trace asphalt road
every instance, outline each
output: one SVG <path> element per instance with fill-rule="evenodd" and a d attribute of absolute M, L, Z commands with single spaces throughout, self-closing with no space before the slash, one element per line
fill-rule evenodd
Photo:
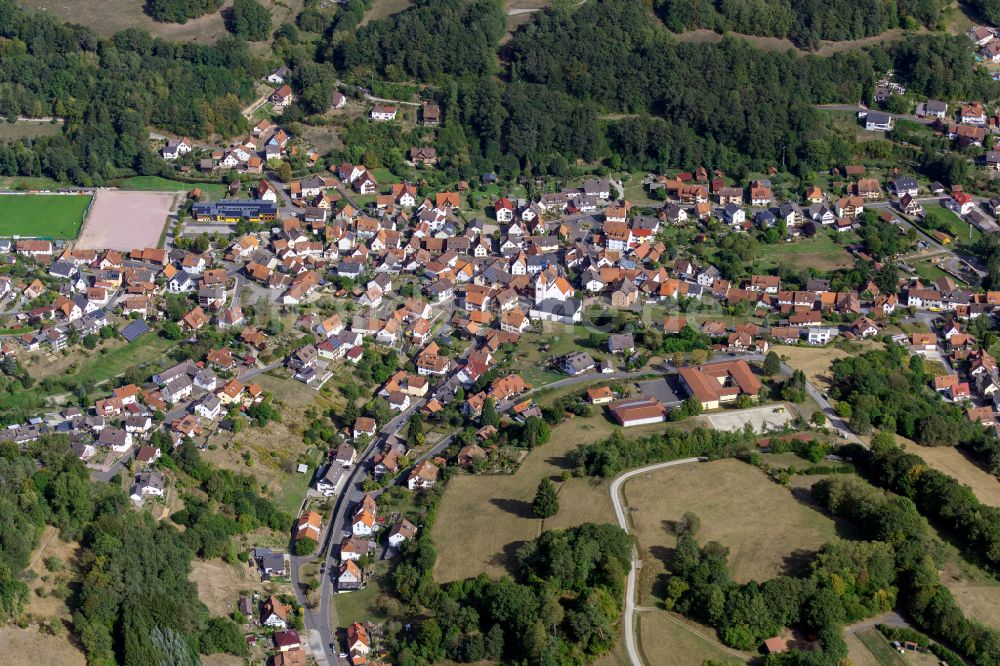
<path fill-rule="evenodd" d="M 632 563 L 628 576 L 625 597 L 624 620 L 626 649 L 633 666 L 644 666 L 636 644 L 635 611 L 636 587 L 637 570 L 640 563 L 636 549 L 633 547 Z M 626 472 L 615 479 L 610 486 L 611 497 L 619 526 L 625 531 L 630 533 L 628 522 L 625 513 L 626 509 L 622 506 L 621 487 L 624 482 L 633 477 L 660 469 L 706 461 L 707 459 L 694 457 L 651 465 Z"/>

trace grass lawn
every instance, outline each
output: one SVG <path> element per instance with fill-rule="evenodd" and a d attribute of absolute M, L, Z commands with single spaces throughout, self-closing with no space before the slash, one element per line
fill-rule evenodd
<path fill-rule="evenodd" d="M 958 278 L 940 268 L 940 267 L 929 260 L 919 260 L 921 261 L 910 262 L 919 277 L 926 281 L 934 281 L 942 277 L 946 277 L 953 280 L 958 284 L 962 285 L 964 282 Z"/>
<path fill-rule="evenodd" d="M 53 136 L 61 134 L 63 127 L 61 123 L 41 122 L 32 122 L 20 121 L 14 123 L 4 122 L 0 123 L 0 140 L 5 141 L 15 141 L 26 138 L 32 139 L 44 136 Z"/>
<path fill-rule="evenodd" d="M 665 572 L 665 553 L 674 547 L 676 539 L 670 528 L 688 510 L 701 517 L 700 543 L 716 540 L 730 549 L 729 565 L 734 579 L 740 582 L 752 580 L 763 581 L 784 573 L 793 573 L 805 566 L 819 547 L 838 536 L 838 524 L 768 478 L 761 470 L 731 458 L 718 461 L 667 468 L 632 478 L 624 484 L 622 491 L 643 564 L 638 585 L 641 605 L 652 605 L 660 596 L 659 591 Z"/>
<path fill-rule="evenodd" d="M 565 374 L 548 368 L 548 360 L 575 351 L 588 351 L 597 358 L 607 355 L 604 350 L 594 349 L 589 340 L 589 330 L 581 325 L 570 327 L 558 327 L 554 330 L 543 334 L 531 333 L 521 337 L 513 363 L 514 368 L 527 382 L 536 388 L 567 378 Z M 540 346 L 549 345 L 548 351 L 542 353 Z"/>
<path fill-rule="evenodd" d="M 109 394 L 112 387 L 101 386 L 104 382 L 122 373 L 130 367 L 151 364 L 145 369 L 150 374 L 164 365 L 163 356 L 172 343 L 150 333 L 129 344 L 113 341 L 119 346 L 109 346 L 106 353 L 88 351 L 89 356 L 52 354 L 32 357 L 27 366 L 35 377 L 65 375 L 74 362 L 79 362 L 78 368 L 70 375 L 65 377 L 80 386 L 86 387 L 90 396 Z M 37 383 L 32 389 L 4 395 L 0 403 L 0 411 L 39 407 L 48 395 Z M 52 394 L 60 394 L 66 391 L 61 383 L 52 388 Z"/>
<path fill-rule="evenodd" d="M 227 186 L 222 183 L 194 183 L 170 180 L 156 176 L 137 176 L 122 180 L 119 185 L 122 189 L 140 191 L 151 191 L 188 192 L 197 187 L 212 200 L 217 200 L 223 198 L 227 191 Z"/>
<path fill-rule="evenodd" d="M 107 353 L 92 359 L 81 367 L 72 377 L 82 385 L 92 387 L 123 373 L 131 367 L 144 365 L 156 361 L 155 367 L 149 367 L 150 373 L 170 364 L 162 357 L 174 343 L 151 333 L 142 336 L 131 343 L 123 345 Z"/>
<path fill-rule="evenodd" d="M 977 228 L 960 218 L 953 212 L 936 203 L 924 205 L 925 217 L 920 225 L 924 230 L 935 229 L 941 229 L 954 236 L 956 244 L 969 246 L 974 245 L 980 238 L 982 234 Z"/>
<path fill-rule="evenodd" d="M 6 176 L 0 178 L 0 190 L 5 191 L 49 190 L 55 191 L 65 186 L 65 184 L 46 177 L 34 177 Z"/>
<path fill-rule="evenodd" d="M 0 198 L 0 236 L 11 236 L 15 235 L 67 240 L 77 238 L 85 213 L 92 200 L 93 196 L 47 195 L 6 195 Z"/>
<path fill-rule="evenodd" d="M 298 515 L 301 506 L 311 479 L 312 475 L 308 473 L 297 473 L 287 475 L 284 483 L 281 488 L 281 492 L 277 495 L 275 499 L 279 509 L 293 516 Z"/>
<path fill-rule="evenodd" d="M 904 666 L 906 663 L 902 657 L 888 642 L 877 629 L 871 628 L 857 632 L 855 636 L 871 654 L 877 663 L 883 666 Z"/>
<path fill-rule="evenodd" d="M 722 662 L 735 664 L 744 663 L 750 658 L 749 654 L 742 658 L 736 657 L 737 653 L 719 644 L 711 628 L 705 627 L 665 611 L 643 611 L 638 616 L 638 643 L 646 664 L 653 666 L 700 666 L 704 661 Z"/>
<path fill-rule="evenodd" d="M 847 250 L 835 244 L 829 235 L 821 232 L 810 238 L 802 238 L 798 240 L 770 245 L 761 244 L 757 250 L 757 256 L 754 263 L 762 269 L 774 268 L 783 262 L 791 263 L 797 266 L 811 266 L 823 271 L 828 271 L 853 266 L 853 258 Z"/>
<path fill-rule="evenodd" d="M 365 589 L 361 590 L 335 594 L 333 598 L 336 610 L 337 621 L 342 627 L 357 622 L 382 622 L 387 618 L 382 606 L 382 600 L 393 595 L 382 584 L 382 577 L 388 575 L 388 565 L 384 562 L 379 562 L 376 566 L 377 575 L 369 577 Z"/>

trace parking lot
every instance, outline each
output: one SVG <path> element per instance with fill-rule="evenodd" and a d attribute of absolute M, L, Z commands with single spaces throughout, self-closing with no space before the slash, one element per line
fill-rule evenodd
<path fill-rule="evenodd" d="M 732 431 L 737 431 L 744 428 L 747 423 L 751 424 L 755 432 L 762 433 L 781 428 L 790 422 L 795 416 L 794 408 L 784 403 L 779 405 L 771 405 L 740 410 L 729 410 L 711 414 L 704 416 L 715 430 Z"/>
<path fill-rule="evenodd" d="M 655 379 L 637 383 L 638 388 L 641 394 L 646 397 L 654 397 L 658 399 L 667 407 L 672 407 L 680 404 L 685 398 L 685 393 L 679 384 L 678 376 L 672 375 L 667 377 Z"/>

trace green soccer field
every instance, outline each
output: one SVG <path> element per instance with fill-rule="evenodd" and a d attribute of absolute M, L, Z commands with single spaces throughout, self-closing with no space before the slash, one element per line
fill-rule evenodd
<path fill-rule="evenodd" d="M 92 199 L 91 195 L 0 195 L 0 236 L 12 236 L 35 237 L 58 240 L 74 239 L 78 236 L 85 213 Z"/>

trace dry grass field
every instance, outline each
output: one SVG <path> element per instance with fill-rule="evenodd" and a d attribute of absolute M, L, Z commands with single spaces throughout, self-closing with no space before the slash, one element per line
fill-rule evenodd
<path fill-rule="evenodd" d="M 182 24 L 157 22 L 143 12 L 144 0 L 20 0 L 18 4 L 28 9 L 48 11 L 64 20 L 85 25 L 92 28 L 101 35 L 109 36 L 127 28 L 137 28 L 145 30 L 154 36 L 171 41 L 186 41 L 210 45 L 227 33 L 224 16 L 233 4 L 231 0 L 226 0 L 220 10 Z M 270 9 L 272 14 L 272 24 L 275 28 L 284 21 L 293 19 L 301 9 L 304 0 L 262 0 L 262 4 Z"/>
<path fill-rule="evenodd" d="M 4 662 L 7 666 L 35 666 L 52 664 L 62 666 L 85 666 L 86 662 L 85 656 L 71 641 L 66 630 L 59 636 L 51 636 L 43 634 L 33 627 L 22 629 L 9 625 L 0 627 L 0 644 L 3 648 Z"/>
<path fill-rule="evenodd" d="M 520 545 L 537 537 L 542 530 L 542 521 L 532 517 L 530 507 L 539 480 L 545 476 L 556 480 L 559 487 L 560 512 L 545 522 L 545 528 L 567 528 L 586 522 L 614 522 L 614 516 L 607 483 L 597 482 L 590 478 L 573 478 L 564 483 L 557 481 L 562 472 L 570 469 L 567 454 L 579 445 L 604 439 L 614 428 L 603 416 L 574 419 L 553 428 L 550 442 L 531 452 L 515 474 L 494 476 L 460 475 L 451 480 L 440 506 L 433 534 L 439 553 L 434 576 L 440 583 L 472 577 L 484 572 L 492 576 L 507 574 L 515 552 Z M 630 437 L 663 431 L 663 425 L 629 429 Z"/>
<path fill-rule="evenodd" d="M 374 0 L 370 9 L 366 12 L 361 24 L 363 26 L 370 22 L 382 19 L 405 10 L 413 5 L 412 0 Z"/>
<path fill-rule="evenodd" d="M 201 655 L 201 662 L 203 666 L 243 666 L 246 662 L 242 657 L 238 657 L 234 655 L 223 654 L 206 655 Z"/>
<path fill-rule="evenodd" d="M 67 621 L 72 617 L 64 599 L 52 594 L 57 589 L 66 589 L 76 576 L 79 543 L 64 541 L 59 535 L 57 529 L 47 525 L 39 542 L 39 546 L 32 555 L 28 568 L 35 574 L 35 579 L 28 584 L 29 592 L 25 610 L 35 616 L 50 619 L 56 618 Z M 57 572 L 48 569 L 47 560 L 54 557 L 62 563 Z"/>
<path fill-rule="evenodd" d="M 865 38 L 842 41 L 823 41 L 819 49 L 810 53 L 815 55 L 828 56 L 841 52 L 855 49 L 859 49 L 881 43 L 891 43 L 903 37 L 903 29 L 893 29 L 880 34 Z M 800 49 L 790 40 L 782 38 L 751 35 L 730 32 L 726 34 L 750 42 L 756 47 L 763 50 L 784 52 L 790 50 L 803 54 L 808 53 Z M 719 42 L 723 39 L 723 35 L 712 30 L 706 29 L 696 29 L 675 35 L 676 40 L 684 42 L 709 43 Z"/>
<path fill-rule="evenodd" d="M 949 446 L 935 447 L 928 447 L 910 444 L 906 450 L 921 457 L 933 468 L 953 477 L 963 484 L 969 486 L 980 501 L 991 506 L 1000 507 L 1000 481 L 994 476 L 981 468 L 968 458 L 958 448 Z"/>
<path fill-rule="evenodd" d="M 793 369 L 801 370 L 806 376 L 807 381 L 821 390 L 829 390 L 832 379 L 831 368 L 834 361 L 851 355 L 846 352 L 832 346 L 824 347 L 803 347 L 779 345 L 774 345 L 771 349 L 784 359 L 786 364 Z"/>
<path fill-rule="evenodd" d="M 664 611 L 652 610 L 638 613 L 638 643 L 646 664 L 650 666 L 699 666 L 706 660 L 720 661 L 733 664 L 746 663 L 750 655 L 737 652 L 719 644 L 712 629 L 697 624 Z"/>
<path fill-rule="evenodd" d="M 182 24 L 157 22 L 143 12 L 143 0 L 22 0 L 18 3 L 25 8 L 51 12 L 61 19 L 82 24 L 92 28 L 105 37 L 128 28 L 141 28 L 156 36 L 172 41 L 188 41 L 200 43 L 213 43 L 226 33 L 222 12 L 231 7 L 232 1 L 228 0 L 221 11 L 209 14 Z"/>
<path fill-rule="evenodd" d="M 1000 629 L 1000 581 L 964 560 L 958 552 L 950 548 L 950 556 L 940 575 L 941 582 L 951 591 L 959 606 L 967 616 L 996 628 Z"/>
<path fill-rule="evenodd" d="M 832 520 L 806 504 L 807 493 L 794 494 L 768 479 L 760 470 L 739 461 L 728 459 L 709 463 L 688 465 L 664 469 L 636 477 L 626 482 L 622 490 L 643 563 L 639 585 L 641 603 L 653 604 L 654 590 L 661 586 L 667 558 L 676 541 L 670 527 L 689 510 L 701 518 L 701 528 L 697 536 L 700 542 L 717 541 L 730 548 L 729 564 L 734 579 L 741 582 L 752 580 L 763 581 L 785 572 L 797 571 L 819 547 L 837 536 L 837 526 Z"/>
<path fill-rule="evenodd" d="M 246 564 L 232 565 L 218 558 L 206 561 L 195 558 L 192 562 L 192 570 L 188 579 L 197 585 L 199 598 L 208 608 L 213 615 L 229 615 L 235 609 L 241 590 L 249 590 L 258 586 L 259 582 Z"/>
<path fill-rule="evenodd" d="M 57 123 L 34 121 L 18 121 L 14 123 L 6 122 L 0 123 L 0 140 L 7 141 L 14 141 L 26 138 L 32 139 L 44 136 L 54 136 L 62 133 L 62 123 Z"/>
<path fill-rule="evenodd" d="M 279 402 L 277 406 L 282 416 L 282 422 L 271 422 L 264 429 L 247 426 L 239 434 L 219 433 L 211 439 L 216 448 L 205 451 L 203 455 L 213 464 L 226 469 L 253 474 L 280 508 L 294 514 L 300 506 L 310 476 L 295 472 L 299 456 L 309 448 L 302 439 L 301 432 L 308 420 L 303 413 L 312 404 L 320 411 L 343 402 L 338 393 L 328 397 L 292 379 L 280 378 L 265 374 L 254 379 Z"/>

